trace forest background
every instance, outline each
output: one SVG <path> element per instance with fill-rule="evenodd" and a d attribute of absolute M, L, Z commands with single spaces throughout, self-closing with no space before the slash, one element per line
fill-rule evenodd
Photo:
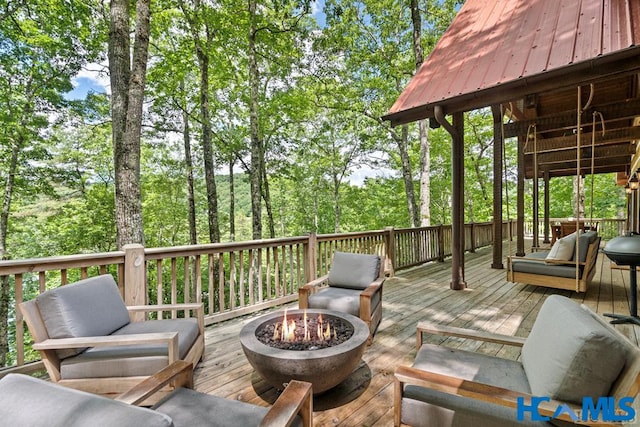
<path fill-rule="evenodd" d="M 155 0 L 150 3 L 149 43 L 141 131 L 140 178 L 144 246 L 153 247 L 298 235 L 308 232 L 327 233 L 451 223 L 450 139 L 443 129 L 427 129 L 427 154 L 417 124 L 393 128 L 381 119 L 419 66 L 418 53 L 427 56 L 463 2 L 450 0 L 327 0 L 322 2 L 269 0 L 258 3 L 254 0 Z M 0 171 L 3 201 L 0 223 L 0 256 L 13 259 L 116 250 L 115 182 L 111 91 L 91 91 L 79 100 L 70 95 L 79 75 L 89 71 L 108 77 L 109 2 L 94 0 L 24 0 L 0 4 Z M 492 213 L 492 124 L 490 111 L 481 110 L 466 115 L 465 158 L 465 222 L 490 221 Z M 596 176 L 594 197 L 595 217 L 618 217 L 624 214 L 624 196 L 611 175 Z M 551 217 L 575 216 L 572 178 L 551 181 Z M 507 208 L 515 216 L 515 140 L 506 143 Z M 132 26 L 137 6 L 132 1 L 128 14 Z M 583 203 L 591 205 L 589 191 Z"/>

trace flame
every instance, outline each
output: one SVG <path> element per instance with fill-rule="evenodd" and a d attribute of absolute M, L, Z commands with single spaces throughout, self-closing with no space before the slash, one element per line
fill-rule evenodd
<path fill-rule="evenodd" d="M 305 309 L 303 317 L 304 319 L 303 323 L 304 325 L 304 341 L 306 341 L 306 342 L 310 341 L 310 332 L 308 329 L 308 324 L 307 313 Z"/>
<path fill-rule="evenodd" d="M 275 323 L 274 328 L 273 339 L 288 342 L 293 342 L 297 340 L 308 342 L 312 341 L 311 336 L 311 330 L 309 326 L 309 321 L 306 310 L 303 312 L 303 330 L 298 332 L 298 337 L 296 337 L 296 323 L 294 319 L 289 320 L 287 317 L 287 309 L 285 309 L 282 323 Z M 332 331 L 329 323 L 324 324 L 324 320 L 321 314 L 319 314 L 317 320 L 317 326 L 315 333 L 316 339 L 320 341 L 327 341 L 331 339 L 332 335 L 337 341 L 337 331 L 334 327 Z"/>
<path fill-rule="evenodd" d="M 329 340 L 331 337 L 331 333 L 330 326 L 331 325 L 327 324 L 326 329 L 323 334 L 322 336 L 323 340 Z"/>
<path fill-rule="evenodd" d="M 285 309 L 283 321 L 282 325 L 282 329 L 281 340 L 291 342 L 295 340 L 295 331 L 296 327 L 295 320 L 287 321 L 287 310 Z"/>

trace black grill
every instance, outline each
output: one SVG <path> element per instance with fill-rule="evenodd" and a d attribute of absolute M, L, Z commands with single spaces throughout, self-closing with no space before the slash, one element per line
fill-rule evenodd
<path fill-rule="evenodd" d="M 610 323 L 632 323 L 640 325 L 640 320 L 637 314 L 637 275 L 636 268 L 640 263 L 640 236 L 635 235 L 629 236 L 622 236 L 611 239 L 603 249 L 603 253 L 610 259 L 618 265 L 622 266 L 627 265 L 630 267 L 630 316 L 615 314 L 604 314 L 615 319 Z"/>

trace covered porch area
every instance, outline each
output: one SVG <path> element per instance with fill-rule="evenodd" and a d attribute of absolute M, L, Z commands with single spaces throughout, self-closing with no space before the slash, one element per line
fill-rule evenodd
<path fill-rule="evenodd" d="M 551 294 L 561 294 L 586 305 L 601 315 L 605 313 L 629 314 L 629 270 L 613 268 L 604 254 L 598 253 L 596 275 L 585 293 L 580 293 L 507 282 L 503 270 L 491 269 L 492 249 L 488 246 L 466 255 L 466 269 L 467 289 L 454 292 L 449 287 L 451 276 L 451 259 L 441 262 L 433 262 L 398 272 L 386 281 L 383 299 L 383 318 L 372 345 L 368 347 L 358 368 L 347 380 L 336 388 L 314 398 L 314 424 L 320 426 L 339 425 L 393 426 L 393 373 L 397 366 L 411 363 L 415 355 L 415 328 L 418 321 L 425 320 L 460 327 L 483 330 L 518 336 L 527 336 L 543 301 Z M 238 336 L 243 325 L 260 314 L 254 314 L 214 325 L 206 330 L 205 360 L 195 370 L 195 386 L 198 391 L 267 406 L 275 400 L 277 391 L 260 379 L 243 355 Z M 519 358 L 519 349 L 498 345 L 451 338 L 446 341 L 446 345 L 515 359 Z M 615 327 L 636 344 L 640 342 L 640 326 L 625 324 Z M 503 246 L 504 253 L 515 252 L 516 247 L 505 242 Z M 426 342 L 443 343 L 443 337 L 426 337 Z"/>

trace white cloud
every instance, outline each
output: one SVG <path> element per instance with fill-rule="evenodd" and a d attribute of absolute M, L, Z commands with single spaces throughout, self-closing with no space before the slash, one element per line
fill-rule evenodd
<path fill-rule="evenodd" d="M 84 83 L 85 79 L 90 80 L 94 86 L 103 88 L 107 95 L 111 93 L 109 76 L 108 73 L 108 64 L 106 61 L 103 63 L 90 63 L 84 66 L 73 80 L 74 88 Z"/>

